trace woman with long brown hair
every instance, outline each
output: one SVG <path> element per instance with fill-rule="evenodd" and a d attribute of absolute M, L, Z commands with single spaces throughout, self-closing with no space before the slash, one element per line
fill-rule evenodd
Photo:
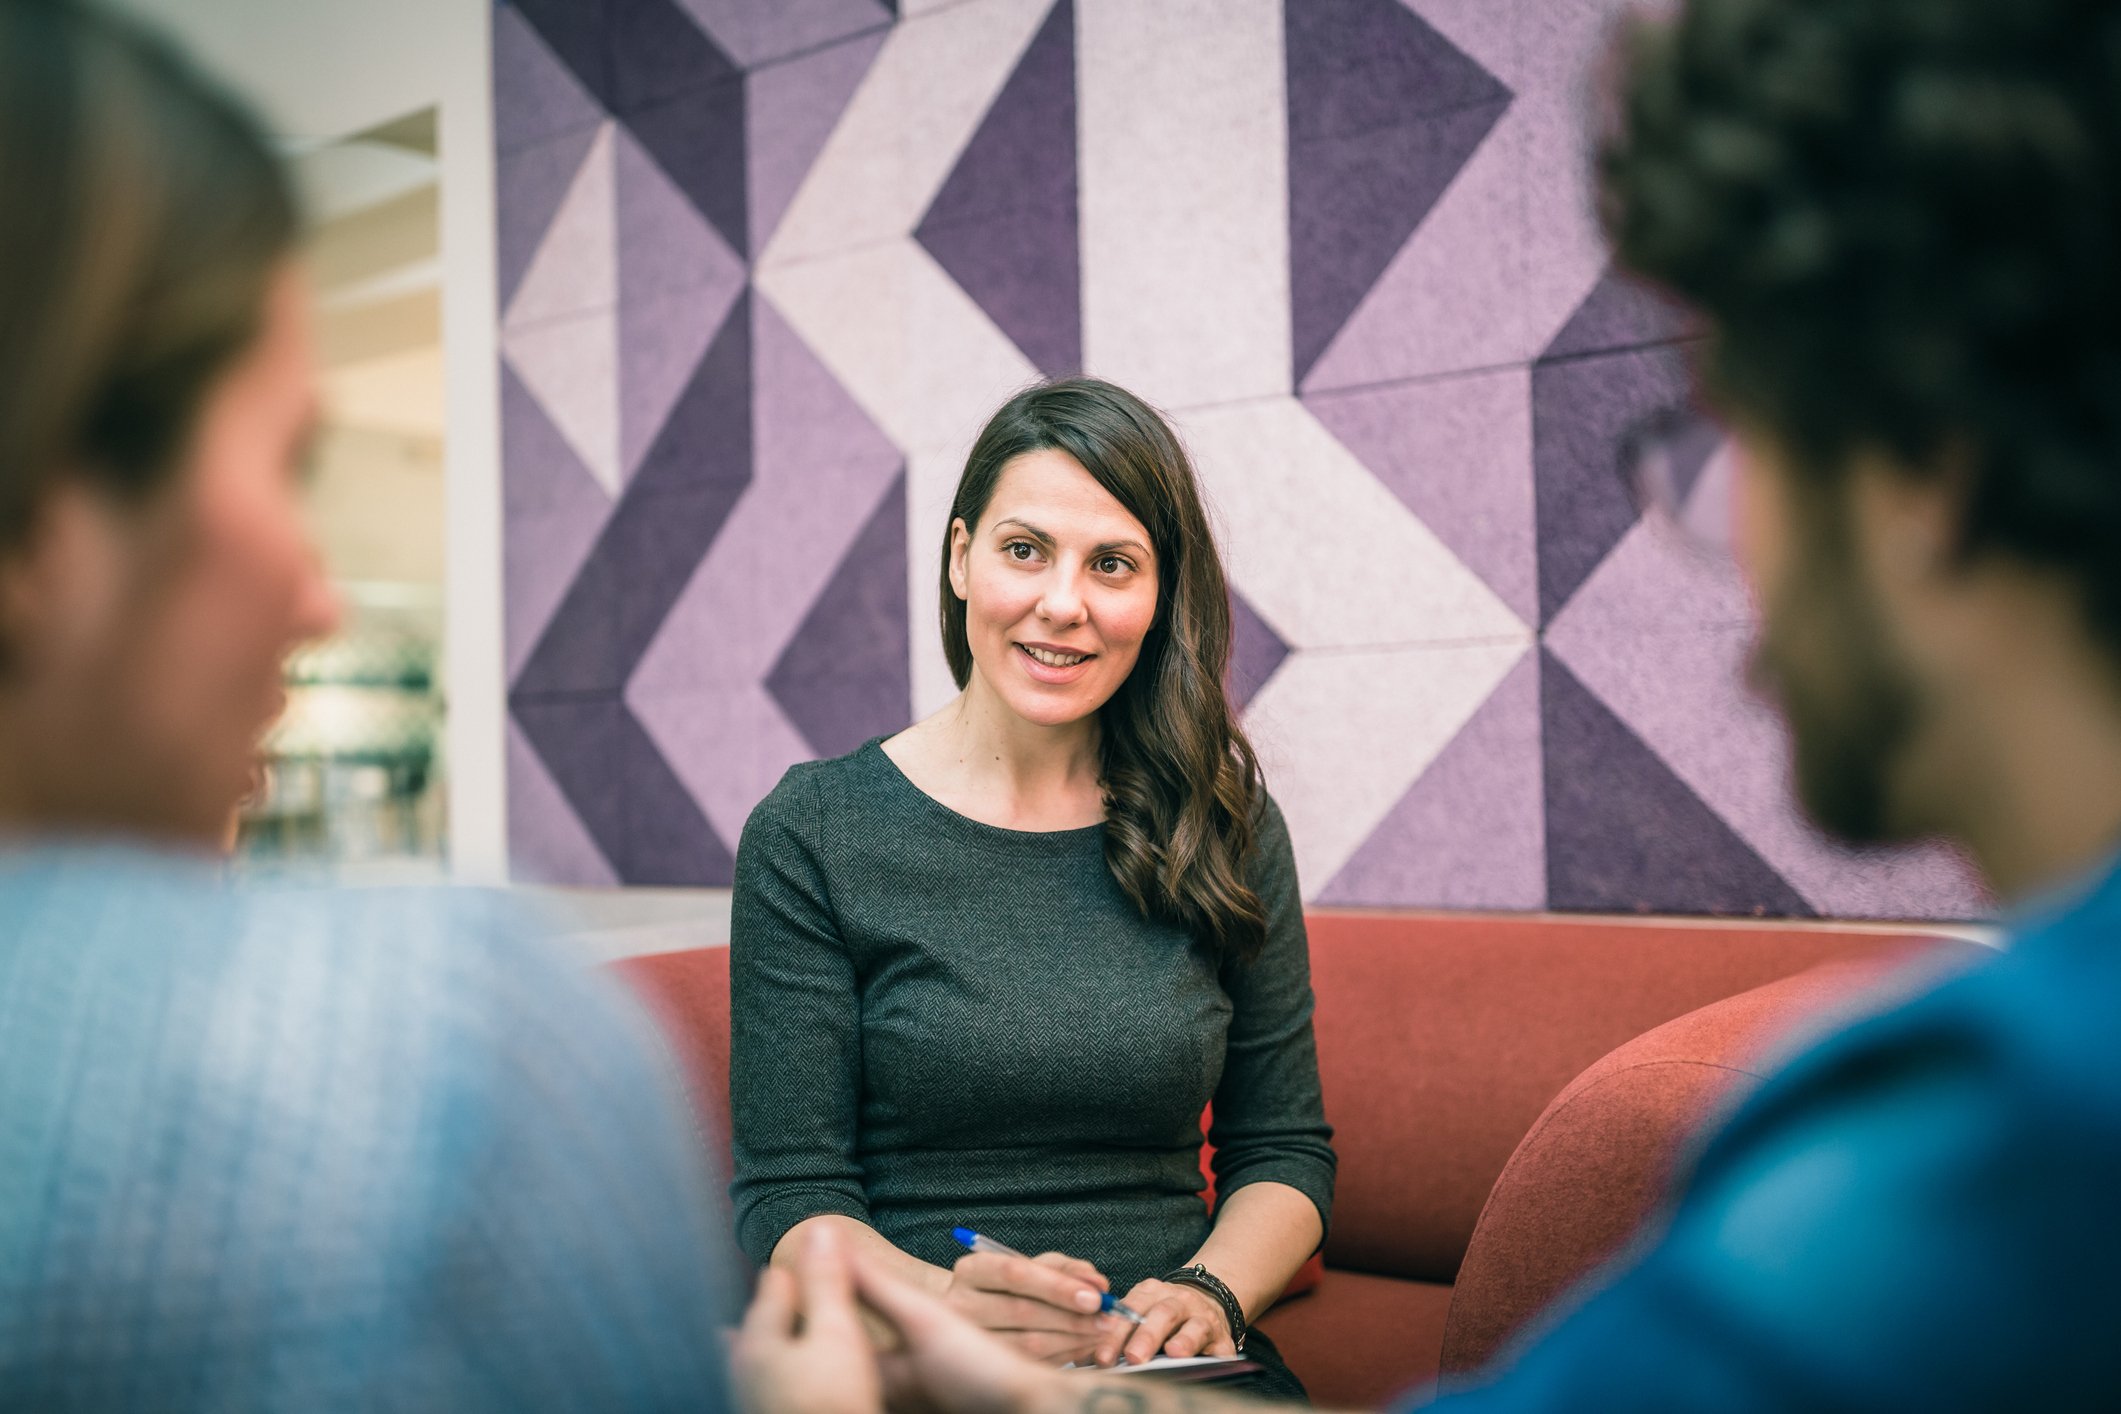
<path fill-rule="evenodd" d="M 1267 1341 L 1245 1330 L 1322 1241 L 1335 1168 L 1317 1082 L 1305 938 L 1290 841 L 1222 685 L 1231 632 L 1226 582 L 1186 452 L 1155 410 L 1111 383 L 1076 378 L 1027 389 L 994 414 L 969 455 L 944 537 L 941 612 L 944 650 L 962 693 L 933 717 L 839 759 L 794 767 L 749 820 L 738 855 L 733 929 L 732 1085 L 739 1239 L 756 1262 L 789 1263 L 803 1233 L 825 1227 L 1036 1355 L 1054 1360 L 1245 1352 L 1262 1392 L 1301 1393 Z M 1210 1100 L 1219 1204 L 1212 1218 L 1200 1195 L 1201 1114 Z M 1040 1259 L 960 1252 L 952 1229 L 971 1228 Z M 1138 1327 L 1096 1312 L 1107 1287 L 1145 1318 Z"/>

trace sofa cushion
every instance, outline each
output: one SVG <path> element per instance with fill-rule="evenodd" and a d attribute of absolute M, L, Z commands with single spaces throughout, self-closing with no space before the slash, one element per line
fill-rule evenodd
<path fill-rule="evenodd" d="M 1322 1408 L 1377 1409 L 1402 1392 L 1427 1389 L 1435 1379 L 1452 1287 L 1346 1271 L 1332 1271 L 1314 1293 L 1278 1306 L 1257 1323 L 1273 1340 L 1290 1367 L 1305 1384 L 1311 1400 Z"/>
<path fill-rule="evenodd" d="M 1831 959 L 1864 957 L 1906 949 L 1906 933 L 1738 922 L 1437 915 L 1321 910 L 1308 913 L 1321 1082 L 1339 1161 L 1332 1229 L 1326 1247 L 1329 1292 L 1345 1268 L 1440 1282 L 1453 1280 L 1490 1190 L 1521 1138 L 1568 1081 L 1613 1048 L 1686 1012 Z"/>
<path fill-rule="evenodd" d="M 614 962 L 611 968 L 635 990 L 657 1022 L 679 1068 L 704 1137 L 721 1174 L 726 1177 L 733 1169 L 727 1123 L 730 1028 L 730 967 L 727 947 L 711 947 L 637 956 Z"/>
<path fill-rule="evenodd" d="M 1515 1150 L 1489 1195 L 1461 1268 L 1440 1357 L 1445 1381 L 1483 1367 L 1525 1324 L 1585 1275 L 1618 1252 L 1661 1205 L 1676 1173 L 1704 1131 L 1749 1092 L 1800 1039 L 1886 1004 L 1945 967 L 1985 953 L 1975 944 L 1931 941 L 1858 961 L 1825 964 L 1693 1011 L 1624 1044 L 1585 1070 L 1554 1099 Z"/>

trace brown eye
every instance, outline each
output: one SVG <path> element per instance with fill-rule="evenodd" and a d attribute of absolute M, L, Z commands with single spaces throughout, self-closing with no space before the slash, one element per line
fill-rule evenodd
<path fill-rule="evenodd" d="M 1019 540 L 1010 542 L 1005 547 L 1005 553 L 1020 562 L 1031 558 L 1034 548 L 1027 542 Z"/>

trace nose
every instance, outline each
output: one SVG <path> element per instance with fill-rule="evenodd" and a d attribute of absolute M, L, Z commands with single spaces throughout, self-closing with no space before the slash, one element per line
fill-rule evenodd
<path fill-rule="evenodd" d="M 1084 618 L 1084 607 L 1076 572 L 1066 564 L 1055 565 L 1046 577 L 1038 608 L 1042 618 L 1059 626 L 1073 626 Z"/>
<path fill-rule="evenodd" d="M 291 636 L 297 644 L 325 638 L 337 631 L 343 619 L 344 603 L 341 592 L 330 582 L 320 557 L 312 549 L 308 556 L 298 588 Z"/>

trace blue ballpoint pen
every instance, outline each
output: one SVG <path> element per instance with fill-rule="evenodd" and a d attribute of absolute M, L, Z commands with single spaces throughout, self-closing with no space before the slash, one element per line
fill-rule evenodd
<path fill-rule="evenodd" d="M 965 1227 L 956 1227 L 951 1231 L 955 1240 L 971 1252 L 1023 1258 L 1027 1255 Z M 1101 1313 L 1115 1314 L 1136 1325 L 1143 1324 L 1143 1316 L 1107 1292 L 1101 1292 Z"/>

